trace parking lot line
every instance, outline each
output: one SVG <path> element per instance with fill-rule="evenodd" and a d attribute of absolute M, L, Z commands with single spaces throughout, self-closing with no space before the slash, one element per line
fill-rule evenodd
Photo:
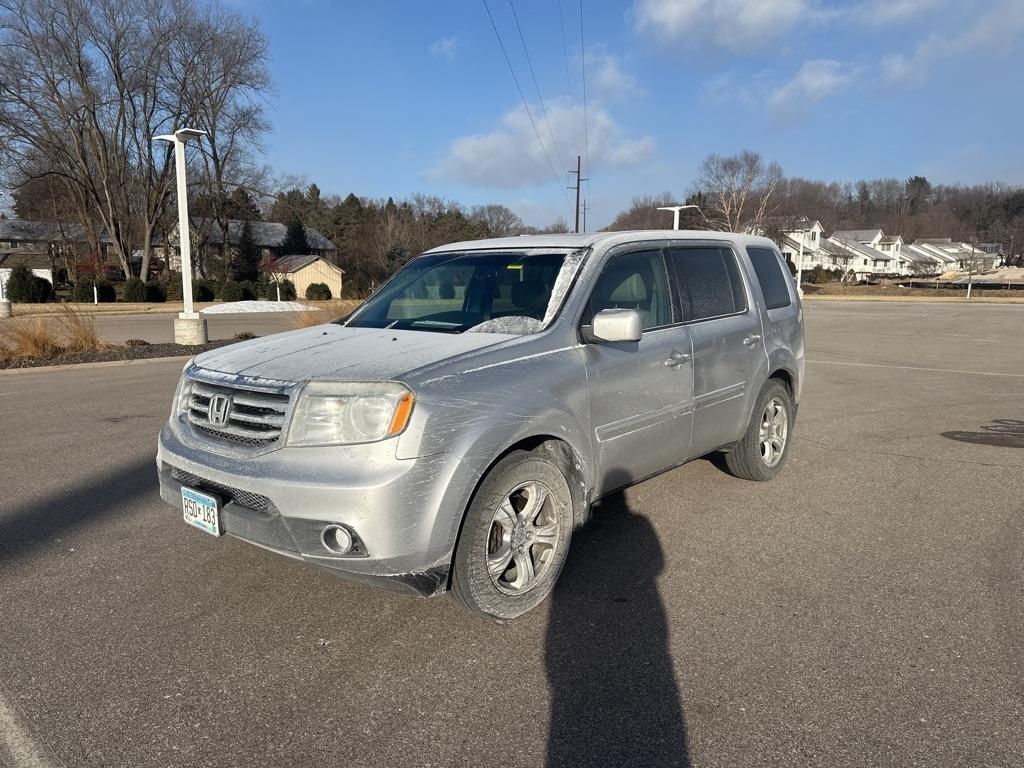
<path fill-rule="evenodd" d="M 23 768 L 56 768 L 61 765 L 49 751 L 35 743 L 17 710 L 9 703 L 4 691 L 0 687 L 0 763 Z"/>
<path fill-rule="evenodd" d="M 898 365 L 894 364 L 885 364 L 812 360 L 806 360 L 808 364 L 834 365 L 858 367 L 884 368 L 937 373 L 974 375 L 1024 378 L 1024 374 L 1015 373 L 936 368 Z"/>

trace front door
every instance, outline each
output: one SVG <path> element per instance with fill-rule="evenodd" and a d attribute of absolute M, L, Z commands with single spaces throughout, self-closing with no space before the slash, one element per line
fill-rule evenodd
<path fill-rule="evenodd" d="M 738 440 L 746 428 L 748 404 L 756 378 L 766 364 L 760 314 L 752 309 L 735 254 L 727 245 L 670 248 L 669 252 L 679 294 L 679 302 L 693 343 L 694 387 L 695 406 L 690 456 L 698 456 Z"/>
<path fill-rule="evenodd" d="M 581 349 L 589 383 L 592 438 L 604 481 L 598 493 L 606 493 L 683 462 L 687 456 L 693 412 L 693 371 L 691 338 L 681 319 L 669 285 L 664 251 L 650 248 L 614 254 L 606 263 L 588 301 L 582 323 L 587 326 L 595 313 L 608 308 L 636 309 L 640 314 L 643 333 L 639 342 L 625 343 L 589 342 Z"/>

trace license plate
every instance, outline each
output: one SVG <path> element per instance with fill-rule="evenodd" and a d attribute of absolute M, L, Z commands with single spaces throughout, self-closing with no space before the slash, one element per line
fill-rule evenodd
<path fill-rule="evenodd" d="M 212 535 L 217 536 L 221 535 L 219 520 L 219 512 L 220 504 L 217 498 L 190 488 L 182 487 L 181 490 L 184 521 Z"/>

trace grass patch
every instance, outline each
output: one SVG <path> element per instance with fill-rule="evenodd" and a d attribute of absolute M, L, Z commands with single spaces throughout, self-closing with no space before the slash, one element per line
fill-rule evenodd
<path fill-rule="evenodd" d="M 317 308 L 310 308 L 305 310 L 291 314 L 289 318 L 289 323 L 293 329 L 300 329 L 307 328 L 323 324 L 329 322 L 334 319 L 335 313 L 327 309 Z"/>

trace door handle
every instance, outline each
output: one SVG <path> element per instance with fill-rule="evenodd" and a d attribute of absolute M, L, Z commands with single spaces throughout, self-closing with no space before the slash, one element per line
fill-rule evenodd
<path fill-rule="evenodd" d="M 673 351 L 664 363 L 667 367 L 676 367 L 689 361 L 692 356 L 688 353 L 684 353 L 676 351 Z"/>
<path fill-rule="evenodd" d="M 760 334 L 753 334 L 743 339 L 743 344 L 749 347 L 753 347 L 757 342 L 761 341 L 762 337 Z"/>

